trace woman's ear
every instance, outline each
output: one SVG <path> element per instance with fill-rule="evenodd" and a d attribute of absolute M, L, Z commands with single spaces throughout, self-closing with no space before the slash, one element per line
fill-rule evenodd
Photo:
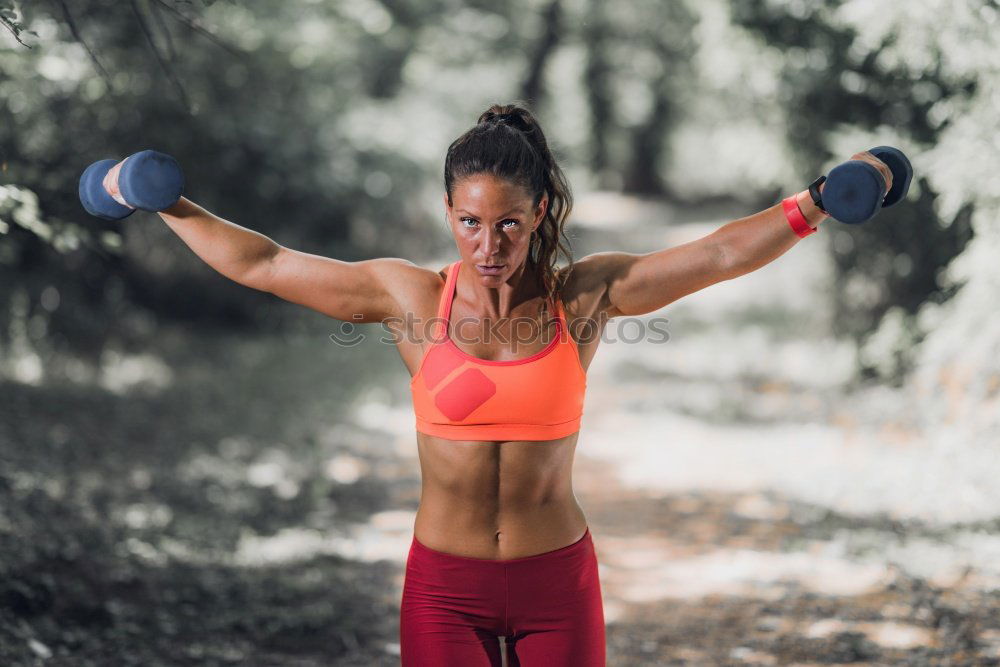
<path fill-rule="evenodd" d="M 445 219 L 446 226 L 450 226 L 450 218 L 449 214 L 452 208 L 451 202 L 449 200 L 449 196 L 446 190 L 443 195 L 444 206 L 445 212 Z"/>
<path fill-rule="evenodd" d="M 544 194 L 536 208 L 535 218 L 538 223 L 535 227 L 537 227 L 540 222 L 545 216 L 547 212 L 549 199 L 547 194 Z"/>

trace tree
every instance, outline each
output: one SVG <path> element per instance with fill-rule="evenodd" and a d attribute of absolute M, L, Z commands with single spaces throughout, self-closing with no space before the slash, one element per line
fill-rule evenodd
<path fill-rule="evenodd" d="M 902 148 L 912 156 L 938 142 L 947 125 L 937 121 L 934 111 L 950 101 L 958 103 L 975 93 L 977 82 L 966 74 L 950 75 L 942 70 L 939 45 L 936 58 L 926 59 L 923 67 L 914 68 L 899 60 L 884 57 L 898 48 L 905 20 L 885 22 L 890 27 L 875 39 L 862 39 L 860 24 L 839 19 L 836 10 L 844 3 L 832 0 L 799 8 L 757 0 L 730 0 L 733 21 L 760 36 L 761 48 L 781 49 L 785 54 L 781 96 L 787 101 L 789 144 L 794 145 L 803 173 L 819 173 L 834 156 L 831 146 L 835 133 L 846 125 L 869 131 L 874 136 L 889 128 L 905 142 Z M 828 235 L 836 267 L 835 332 L 852 336 L 862 349 L 885 315 L 895 308 L 905 315 L 905 328 L 912 330 L 918 309 L 927 301 L 943 302 L 953 295 L 956 287 L 941 282 L 941 271 L 971 240 L 970 208 L 955 209 L 949 219 L 939 218 L 933 181 L 921 176 L 919 160 L 914 194 L 893 208 L 884 211 L 873 221 Z M 911 366 L 903 357 L 891 364 L 877 364 L 861 354 L 859 370 L 866 376 L 882 376 L 899 384 Z M 890 15 L 898 10 L 884 8 Z"/>

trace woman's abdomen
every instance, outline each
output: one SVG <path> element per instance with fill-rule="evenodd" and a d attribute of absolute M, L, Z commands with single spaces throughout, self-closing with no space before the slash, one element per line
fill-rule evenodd
<path fill-rule="evenodd" d="M 421 500 L 414 529 L 417 539 L 429 548 L 446 553 L 474 558 L 501 560 L 540 554 L 571 544 L 582 536 L 587 526 L 586 519 L 572 491 L 571 473 L 576 435 L 550 442 L 467 443 L 433 438 L 420 433 L 418 440 L 422 475 Z"/>

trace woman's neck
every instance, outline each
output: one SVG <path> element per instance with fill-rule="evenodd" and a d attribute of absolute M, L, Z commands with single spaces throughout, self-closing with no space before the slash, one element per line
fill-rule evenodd
<path fill-rule="evenodd" d="M 472 304 L 470 308 L 480 317 L 497 320 L 511 317 L 514 310 L 523 304 L 539 297 L 544 297 L 545 292 L 539 276 L 526 260 L 518 267 L 505 282 L 496 287 L 482 285 L 480 275 L 473 269 L 469 271 L 464 262 L 460 267 L 458 281 L 460 285 L 456 292 L 456 299 L 464 281 L 466 291 L 466 302 Z M 462 273 L 467 273 L 467 277 L 463 280 Z"/>

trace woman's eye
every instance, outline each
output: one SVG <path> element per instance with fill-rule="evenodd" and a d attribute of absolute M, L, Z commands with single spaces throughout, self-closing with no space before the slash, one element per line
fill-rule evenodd
<path fill-rule="evenodd" d="M 474 219 L 465 217 L 459 219 L 466 227 L 471 227 L 478 224 L 478 221 Z M 511 225 L 506 228 L 512 228 L 512 226 L 520 224 L 518 220 L 508 219 L 501 224 L 506 225 L 511 222 Z M 472 223 L 467 225 L 466 223 Z"/>

